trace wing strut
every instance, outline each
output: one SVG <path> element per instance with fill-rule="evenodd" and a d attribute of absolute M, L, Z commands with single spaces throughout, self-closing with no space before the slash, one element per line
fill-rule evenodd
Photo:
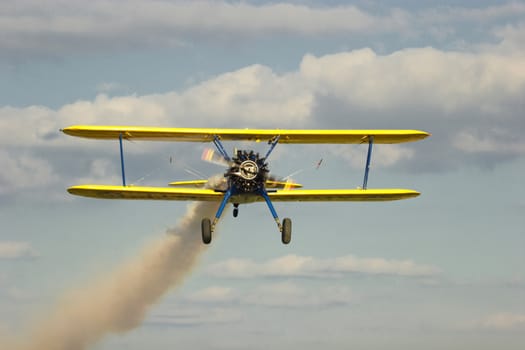
<path fill-rule="evenodd" d="M 269 150 L 268 151 L 265 156 L 265 159 L 267 159 L 272 152 L 275 147 L 279 141 L 280 137 L 280 135 L 277 136 L 268 141 L 269 142 L 267 143 L 271 145 Z"/>
<path fill-rule="evenodd" d="M 368 150 L 366 163 L 365 170 L 363 185 L 363 189 L 367 189 L 368 176 L 369 172 L 371 158 L 373 142 L 374 140 L 374 136 L 368 136 L 369 145 Z"/>
<path fill-rule="evenodd" d="M 226 161 L 230 163 L 231 159 L 228 155 L 224 147 L 220 141 L 220 138 L 216 135 L 214 135 L 214 139 L 213 142 L 218 150 Z"/>
<path fill-rule="evenodd" d="M 123 135 L 121 132 L 119 135 L 120 157 L 121 165 L 122 180 L 123 186 L 126 186 L 125 173 L 124 159 L 123 150 Z"/>

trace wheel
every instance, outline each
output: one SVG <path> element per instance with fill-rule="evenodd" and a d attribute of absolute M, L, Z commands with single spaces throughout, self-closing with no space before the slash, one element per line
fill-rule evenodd
<path fill-rule="evenodd" d="M 204 218 L 201 223 L 202 237 L 203 243 L 205 244 L 209 244 L 211 241 L 212 237 L 211 226 L 211 222 L 209 218 Z"/>
<path fill-rule="evenodd" d="M 291 240 L 291 232 L 292 226 L 291 219 L 289 218 L 284 218 L 282 224 L 282 243 L 284 244 L 288 244 Z"/>
<path fill-rule="evenodd" d="M 239 212 L 238 208 L 234 208 L 233 211 L 233 217 L 237 217 L 238 215 L 238 210 Z"/>

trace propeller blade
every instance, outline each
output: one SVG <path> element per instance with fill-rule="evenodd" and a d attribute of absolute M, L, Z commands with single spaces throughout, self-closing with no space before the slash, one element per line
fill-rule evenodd
<path fill-rule="evenodd" d="M 230 164 L 223 156 L 215 152 L 215 150 L 211 148 L 205 148 L 202 154 L 201 159 L 207 162 L 223 166 L 229 166 Z"/>

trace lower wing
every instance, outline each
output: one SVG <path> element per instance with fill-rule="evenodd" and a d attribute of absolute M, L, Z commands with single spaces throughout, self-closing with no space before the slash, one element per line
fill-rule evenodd
<path fill-rule="evenodd" d="M 292 202 L 311 201 L 386 201 L 406 199 L 418 196 L 420 193 L 416 191 L 408 189 L 324 189 L 316 190 L 285 190 L 269 193 L 269 196 L 272 201 L 288 201 Z"/>
<path fill-rule="evenodd" d="M 210 189 L 165 187 L 122 186 L 100 185 L 81 185 L 68 188 L 70 194 L 87 197 L 107 199 L 149 200 L 214 201 L 220 201 L 224 194 Z M 287 201 L 291 202 L 310 201 L 385 201 L 406 199 L 418 196 L 420 193 L 416 191 L 407 189 L 323 189 L 321 190 L 279 190 L 268 193 L 271 201 Z M 264 201 L 264 197 L 254 194 L 244 194 L 252 199 L 248 201 Z M 230 202 L 236 202 L 236 196 L 233 196 Z M 239 200 L 239 202 L 249 202 L 246 200 Z"/>
<path fill-rule="evenodd" d="M 186 188 L 160 187 L 126 186 L 98 185 L 80 185 L 70 187 L 67 191 L 71 194 L 81 196 L 94 198 L 109 199 L 147 200 L 154 200 L 209 201 L 220 201 L 224 194 L 210 189 Z"/>

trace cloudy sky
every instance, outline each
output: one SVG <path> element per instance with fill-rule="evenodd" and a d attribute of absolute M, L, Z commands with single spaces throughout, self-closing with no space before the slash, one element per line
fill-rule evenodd
<path fill-rule="evenodd" d="M 0 3 L 0 304 L 0 339 L 26 339 L 31 325 L 53 313 L 54 305 L 72 290 L 87 288 L 98 277 L 134 258 L 147 243 L 165 234 L 186 211 L 186 203 L 102 201 L 71 197 L 64 189 L 80 183 L 120 184 L 118 143 L 77 139 L 61 134 L 58 129 L 73 124 L 119 124 L 184 127 L 384 129 L 420 129 L 432 133 L 431 138 L 412 144 L 375 147 L 368 187 L 413 188 L 423 193 L 419 198 L 389 203 L 343 203 L 275 204 L 279 215 L 294 220 L 292 244 L 283 246 L 268 209 L 262 204 L 242 205 L 238 219 L 225 212 L 217 237 L 182 286 L 170 290 L 146 312 L 142 324 L 126 331 L 108 332 L 88 349 L 163 349 L 176 346 L 195 349 L 347 349 L 492 348 L 522 349 L 525 343 L 525 187 L 522 182 L 525 169 L 525 3 L 521 1 L 294 1 L 65 1 L 9 0 Z M 309 188 L 355 188 L 362 183 L 366 147 L 349 145 L 298 146 L 280 145 L 272 155 L 271 171 L 284 177 L 295 172 L 294 179 Z M 128 183 L 163 186 L 171 181 L 195 179 L 195 170 L 207 176 L 223 172 L 222 168 L 199 160 L 207 144 L 125 143 Z"/>

